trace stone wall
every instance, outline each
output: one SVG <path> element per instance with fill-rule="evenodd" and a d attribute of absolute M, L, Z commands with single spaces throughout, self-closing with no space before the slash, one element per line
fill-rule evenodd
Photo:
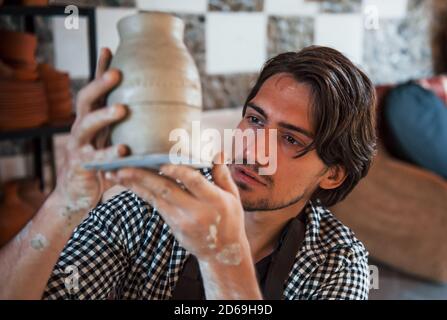
<path fill-rule="evenodd" d="M 431 22 L 430 0 L 408 0 L 407 14 L 401 18 L 381 18 L 377 29 L 363 30 L 363 59 L 361 66 L 376 84 L 405 81 L 409 79 L 428 76 L 433 73 L 430 26 Z M 244 100 L 251 85 L 256 77 L 256 72 L 228 74 L 210 74 L 206 73 L 205 42 L 206 14 L 177 14 L 186 22 L 185 41 L 195 60 L 201 73 L 204 95 L 204 109 L 232 107 L 239 106 Z M 269 15 L 267 23 L 267 58 L 284 51 L 297 50 L 314 43 L 315 16 L 282 16 Z M 208 12 L 262 12 L 264 8 L 264 0 L 208 0 Z M 39 38 L 38 61 L 53 62 L 54 50 L 52 42 L 50 19 L 37 18 L 37 33 Z M 319 13 L 352 13 L 362 14 L 361 0 L 319 0 Z M 54 4 L 73 4 L 81 6 L 135 7 L 135 0 L 96 0 L 92 1 L 80 0 L 49 0 Z M 10 18 L 0 20 L 0 26 L 15 29 L 20 28 L 18 18 Z M 85 83 L 85 79 L 75 79 L 74 88 L 76 90 Z M 350 30 L 346 30 L 348 37 Z"/>

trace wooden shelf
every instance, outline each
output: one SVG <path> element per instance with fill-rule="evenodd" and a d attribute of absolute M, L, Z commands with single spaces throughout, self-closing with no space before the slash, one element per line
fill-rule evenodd
<path fill-rule="evenodd" d="M 34 128 L 13 130 L 8 130 L 0 131 L 0 140 L 7 140 L 28 139 L 32 141 L 34 146 L 34 167 L 35 173 L 40 182 L 41 190 L 44 186 L 43 171 L 43 151 L 48 151 L 50 155 L 50 162 L 52 174 L 52 183 L 54 187 L 56 172 L 54 154 L 54 149 L 52 135 L 60 133 L 65 133 L 69 132 L 74 120 L 74 117 L 65 122 L 59 123 L 48 124 Z M 0 15 L 19 16 L 23 17 L 24 23 L 24 31 L 31 33 L 35 33 L 36 26 L 34 20 L 35 16 L 67 16 L 71 13 L 65 13 L 66 5 L 30 6 L 21 6 L 5 5 L 0 7 Z M 89 46 L 88 50 L 90 67 L 90 80 L 94 78 L 97 58 L 96 37 L 96 12 L 94 7 L 78 7 L 78 12 L 80 17 L 85 17 L 87 21 L 87 37 Z"/>
<path fill-rule="evenodd" d="M 61 133 L 65 133 L 69 132 L 72 125 L 74 121 L 74 117 L 57 123 L 48 124 L 33 128 L 20 129 L 14 130 L 8 130 L 2 131 L 0 128 L 0 141 L 5 140 L 27 139 L 43 137 L 49 137 L 55 134 Z"/>
<path fill-rule="evenodd" d="M 34 6 L 5 5 L 0 7 L 0 14 L 7 15 L 32 15 L 47 16 L 62 15 L 66 15 L 65 10 L 66 6 L 64 5 Z M 91 15 L 92 11 L 94 12 L 94 8 L 90 7 L 78 7 L 80 17 L 81 16 L 87 16 Z"/>
<path fill-rule="evenodd" d="M 0 15 L 4 15 L 23 16 L 25 19 L 25 28 L 27 32 L 34 33 L 35 31 L 35 25 L 33 19 L 36 16 L 68 16 L 69 14 L 65 12 L 66 6 L 60 5 L 36 6 L 13 6 L 6 5 L 4 6 L 0 6 Z M 90 77 L 91 81 L 94 77 L 97 59 L 96 36 L 96 13 L 94 7 L 78 7 L 79 15 L 87 18 L 88 33 L 87 34 L 89 46 Z"/>

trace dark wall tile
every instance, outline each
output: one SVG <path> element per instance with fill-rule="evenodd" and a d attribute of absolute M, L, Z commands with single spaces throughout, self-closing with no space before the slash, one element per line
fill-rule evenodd
<path fill-rule="evenodd" d="M 135 7 L 137 1 L 133 0 L 49 0 L 50 5 L 51 4 L 60 5 L 76 5 L 82 7 L 102 6 L 121 7 Z"/>
<path fill-rule="evenodd" d="M 286 51 L 297 51 L 313 43 L 314 33 L 314 19 L 310 17 L 269 17 L 268 24 L 268 56 L 270 57 Z"/>
<path fill-rule="evenodd" d="M 205 15 L 183 14 L 175 14 L 179 17 L 184 21 L 185 25 L 184 40 L 185 44 L 193 57 L 197 65 L 199 71 L 201 75 L 205 74 Z"/>
<path fill-rule="evenodd" d="M 242 106 L 257 77 L 257 74 L 240 74 L 236 75 L 208 75 L 202 76 L 203 99 L 204 109 L 217 109 L 221 108 Z"/>
<path fill-rule="evenodd" d="M 320 1 L 321 3 L 320 9 L 322 12 L 329 13 L 346 13 L 361 12 L 361 0 L 326 0 L 324 1 Z"/>
<path fill-rule="evenodd" d="M 263 11 L 264 0 L 209 0 L 209 11 L 246 11 L 244 12 Z"/>
<path fill-rule="evenodd" d="M 432 75 L 432 59 L 430 43 L 430 21 L 427 17 L 430 9 L 428 2 L 413 2 L 413 9 L 409 11 L 408 15 L 402 19 L 380 19 L 379 30 L 365 30 L 364 39 L 364 68 L 375 83 L 401 82 L 406 80 L 428 76 Z"/>

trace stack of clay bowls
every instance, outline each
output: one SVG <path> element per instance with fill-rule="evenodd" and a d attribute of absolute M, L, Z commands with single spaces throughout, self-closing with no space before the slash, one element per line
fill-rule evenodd
<path fill-rule="evenodd" d="M 13 77 L 18 80 L 32 81 L 37 80 L 38 76 L 37 67 L 37 63 L 35 59 L 35 53 L 37 45 L 37 38 L 32 34 L 20 32 L 0 30 L 0 37 L 3 41 L 0 41 L 0 58 L 2 62 L 12 68 L 14 72 Z"/>
<path fill-rule="evenodd" d="M 35 59 L 35 52 L 37 44 L 37 40 L 34 35 L 25 33 L 10 31 L 0 31 L 0 59 L 2 63 L 0 78 L 0 130 L 9 130 L 35 127 L 44 124 L 48 118 L 48 108 L 44 84 L 38 78 L 37 63 Z"/>
<path fill-rule="evenodd" d="M 48 0 L 21 0 L 21 4 L 27 6 L 44 6 L 48 5 Z"/>
<path fill-rule="evenodd" d="M 0 129 L 5 130 L 9 130 L 29 128 L 35 127 L 44 124 L 47 120 L 48 116 L 47 111 L 47 102 L 44 87 L 41 82 L 28 82 L 16 80 L 11 80 L 7 81 L 0 81 Z"/>
<path fill-rule="evenodd" d="M 70 89 L 70 79 L 68 73 L 61 72 L 56 70 L 48 64 L 40 64 L 38 67 L 38 73 L 44 84 L 49 108 L 48 112 L 49 120 L 52 123 L 62 122 L 63 121 L 71 118 L 73 110 L 72 105 L 72 97 Z"/>

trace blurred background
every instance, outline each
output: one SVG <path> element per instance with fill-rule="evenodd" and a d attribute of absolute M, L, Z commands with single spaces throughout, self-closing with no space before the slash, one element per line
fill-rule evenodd
<path fill-rule="evenodd" d="M 240 109 L 259 71 L 266 59 L 284 51 L 296 51 L 313 44 L 329 46 L 342 51 L 367 73 L 376 86 L 379 99 L 377 108 L 379 152 L 369 175 L 347 199 L 332 209 L 342 221 L 354 230 L 370 251 L 372 280 L 371 299 L 447 299 L 447 77 L 447 1 L 443 0 L 92 0 L 36 0 L 0 1 L 0 174 L 1 192 L 0 215 L 0 246 L 10 239 L 32 216 L 54 184 L 60 151 L 73 120 L 73 106 L 77 92 L 92 77 L 99 48 L 106 46 L 115 51 L 119 42 L 116 24 L 120 19 L 141 10 L 165 11 L 180 17 L 185 23 L 184 40 L 198 67 L 202 83 L 205 126 L 221 128 L 235 126 L 240 116 Z M 79 20 L 66 20 L 79 13 Z"/>

